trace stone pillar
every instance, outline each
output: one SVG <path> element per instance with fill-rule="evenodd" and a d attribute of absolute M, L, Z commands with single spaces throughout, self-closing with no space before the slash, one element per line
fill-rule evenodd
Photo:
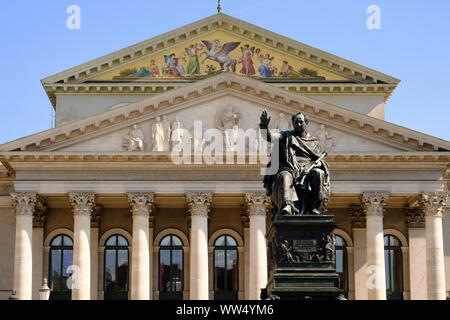
<path fill-rule="evenodd" d="M 153 249 L 154 247 L 153 238 L 154 240 L 154 228 L 155 210 L 154 210 L 150 213 L 149 226 L 149 282 L 150 300 L 154 300 L 153 287 L 153 283 L 154 279 L 153 275 L 154 265 L 153 263 L 154 259 L 153 255 L 154 255 Z M 153 208 L 154 209 L 154 205 Z"/>
<path fill-rule="evenodd" d="M 208 215 L 210 211 L 210 207 L 212 200 L 212 193 L 189 193 L 186 195 L 188 208 L 188 213 L 191 218 L 191 226 L 190 243 L 191 247 L 190 254 L 190 300 L 208 300 L 209 296 L 208 287 Z"/>
<path fill-rule="evenodd" d="M 43 264 L 44 258 L 44 225 L 45 227 L 47 209 L 41 202 L 37 202 L 36 208 L 33 220 L 33 245 L 32 252 L 33 270 L 33 274 L 32 278 L 33 283 L 32 300 L 40 300 L 39 290 L 42 286 L 44 277 L 48 279 L 48 275 L 44 276 L 43 270 L 44 270 Z"/>
<path fill-rule="evenodd" d="M 243 263 L 240 263 L 241 266 L 244 265 L 244 300 L 249 300 L 249 275 L 250 249 L 249 251 L 250 245 L 250 239 L 249 218 L 247 213 L 247 209 L 245 208 L 242 213 L 241 218 L 243 226 L 244 234 L 243 240 L 244 242 L 244 258 Z"/>
<path fill-rule="evenodd" d="M 386 300 L 386 289 L 385 270 L 384 247 L 383 224 L 383 211 L 388 199 L 389 195 L 388 193 L 363 193 L 361 198 L 363 209 L 366 215 L 367 223 L 367 233 L 366 237 L 367 247 L 367 274 L 368 300 Z"/>
<path fill-rule="evenodd" d="M 249 220 L 250 237 L 249 260 L 249 293 L 248 298 L 251 300 L 260 300 L 261 289 L 267 286 L 268 277 L 266 231 L 266 213 L 270 203 L 269 198 L 263 193 L 245 193 L 245 198 Z"/>
<path fill-rule="evenodd" d="M 133 217 L 133 233 L 131 273 L 131 300 L 150 300 L 150 254 L 151 252 L 149 236 L 149 223 L 150 215 L 153 209 L 154 203 L 154 193 L 129 193 L 128 197 L 131 213 Z"/>
<path fill-rule="evenodd" d="M 91 220 L 91 300 L 98 300 L 99 276 L 99 248 L 98 244 L 99 240 L 100 215 L 101 211 L 101 206 L 96 206 L 93 210 Z"/>
<path fill-rule="evenodd" d="M 91 217 L 95 204 L 95 193 L 69 193 L 69 199 L 73 209 L 74 219 L 74 235 L 73 258 L 73 263 L 74 267 L 72 275 L 72 300 L 91 300 Z"/>
<path fill-rule="evenodd" d="M 409 276 L 410 284 L 410 300 L 427 300 L 427 262 L 425 258 L 426 256 L 426 245 L 425 222 L 424 212 L 420 209 L 409 209 L 407 212 L 407 219 L 409 247 L 409 274 L 404 277 Z"/>
<path fill-rule="evenodd" d="M 349 268 L 349 276 L 350 278 L 354 276 L 354 300 L 368 300 L 367 280 L 367 276 L 366 272 L 367 268 L 367 264 L 366 225 L 366 217 L 364 212 L 360 206 L 349 208 L 349 213 L 351 217 L 352 229 L 354 246 L 353 249 L 353 266 L 354 274 L 351 274 Z"/>
<path fill-rule="evenodd" d="M 33 262 L 32 258 L 33 226 L 33 215 L 36 209 L 36 205 L 38 201 L 38 193 L 11 193 L 12 206 L 15 207 L 16 217 L 15 247 L 14 266 L 13 291 L 19 300 L 32 300 L 32 284 Z"/>
<path fill-rule="evenodd" d="M 446 300 L 445 275 L 445 271 L 443 243 L 442 215 L 445 210 L 448 197 L 448 194 L 443 192 L 436 192 L 434 193 L 423 193 L 420 198 L 419 202 L 424 212 L 425 218 L 426 248 L 427 274 L 427 288 L 428 300 Z"/>

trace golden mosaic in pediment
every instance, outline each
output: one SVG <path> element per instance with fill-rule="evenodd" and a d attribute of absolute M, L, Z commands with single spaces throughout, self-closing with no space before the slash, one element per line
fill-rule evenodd
<path fill-rule="evenodd" d="M 223 31 L 217 31 L 207 36 L 203 36 L 179 46 L 164 51 L 157 54 L 147 56 L 137 61 L 126 64 L 91 80 L 98 81 L 116 80 L 137 81 L 160 80 L 164 81 L 171 80 L 199 80 L 209 76 L 224 72 L 232 72 L 250 77 L 284 81 L 288 80 L 331 81 L 344 81 L 348 79 L 328 71 L 316 67 L 301 60 L 282 53 L 262 44 L 238 37 Z"/>

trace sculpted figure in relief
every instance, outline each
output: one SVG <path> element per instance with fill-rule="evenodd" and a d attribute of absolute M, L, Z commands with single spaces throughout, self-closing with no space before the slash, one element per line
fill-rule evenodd
<path fill-rule="evenodd" d="M 163 151 L 169 151 L 170 147 L 171 128 L 171 124 L 170 123 L 167 119 L 165 115 L 164 116 L 163 114 L 161 123 L 164 134 L 164 138 Z"/>
<path fill-rule="evenodd" d="M 154 123 L 152 129 L 152 133 L 153 151 L 160 152 L 164 150 L 164 132 L 161 121 L 160 117 L 156 117 L 156 123 Z"/>
<path fill-rule="evenodd" d="M 284 113 L 280 113 L 279 118 L 276 123 L 275 126 L 275 130 L 276 128 L 279 132 L 282 131 L 286 131 L 290 129 L 290 127 L 289 120 L 286 119 Z"/>
<path fill-rule="evenodd" d="M 242 117 L 241 113 L 237 112 L 234 112 L 232 107 L 228 106 L 224 112 L 220 113 L 216 120 L 216 125 L 218 129 L 222 130 L 224 136 L 225 144 L 227 149 L 235 149 L 237 141 L 238 135 L 239 123 Z"/>
<path fill-rule="evenodd" d="M 124 147 L 130 152 L 139 151 L 143 151 L 144 143 L 144 137 L 143 133 L 141 129 L 139 129 L 138 125 L 133 125 L 133 126 L 130 130 L 129 134 L 124 137 L 125 143 L 124 142 Z"/>
<path fill-rule="evenodd" d="M 320 146 L 322 152 L 327 152 L 327 153 L 333 150 L 336 145 L 336 143 L 335 139 L 329 132 L 326 128 L 325 125 L 321 124 L 319 129 L 316 133 L 316 135 L 319 140 L 319 148 Z"/>

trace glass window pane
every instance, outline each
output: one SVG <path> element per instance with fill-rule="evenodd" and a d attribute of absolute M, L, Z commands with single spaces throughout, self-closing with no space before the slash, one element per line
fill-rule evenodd
<path fill-rule="evenodd" d="M 107 246 L 116 246 L 117 242 L 117 236 L 112 236 L 107 240 L 106 245 Z"/>
<path fill-rule="evenodd" d="M 63 270 L 62 268 L 63 277 L 67 277 L 66 278 L 70 277 L 70 275 L 71 274 L 67 273 L 69 267 L 73 265 L 73 250 L 69 250 L 65 249 L 64 251 L 63 249 Z"/>
<path fill-rule="evenodd" d="M 225 279 L 225 251 L 223 250 L 215 250 L 214 264 L 215 282 L 215 291 L 224 291 L 226 290 Z"/>
<path fill-rule="evenodd" d="M 237 246 L 237 244 L 235 240 L 231 236 L 227 236 L 226 239 L 226 245 L 229 246 Z"/>
<path fill-rule="evenodd" d="M 389 246 L 390 244 L 390 240 L 389 236 L 384 236 L 384 246 Z"/>
<path fill-rule="evenodd" d="M 117 278 L 117 290 L 122 291 L 127 291 L 128 289 L 128 276 L 129 272 L 128 261 L 128 250 L 118 250 L 117 255 L 118 253 L 118 257 Z"/>
<path fill-rule="evenodd" d="M 170 290 L 171 283 L 170 282 L 170 250 L 160 250 L 160 282 L 160 291 L 165 292 Z"/>
<path fill-rule="evenodd" d="M 238 267 L 237 254 L 237 250 L 227 250 L 226 254 L 227 256 L 226 262 L 227 266 L 227 278 L 226 276 L 227 283 L 226 290 L 229 291 L 237 291 L 238 285 Z"/>
<path fill-rule="evenodd" d="M 161 240 L 160 245 L 161 246 L 170 246 L 170 236 L 167 236 Z"/>
<path fill-rule="evenodd" d="M 181 246 L 183 245 L 181 239 L 176 236 L 172 236 L 172 246 Z"/>
<path fill-rule="evenodd" d="M 73 242 L 71 238 L 67 236 L 63 236 L 63 246 L 73 246 Z"/>
<path fill-rule="evenodd" d="M 61 263 L 61 250 L 58 250 L 52 249 L 50 255 L 51 253 L 51 265 L 50 269 L 51 275 L 51 286 L 52 291 L 62 291 L 62 286 Z"/>
<path fill-rule="evenodd" d="M 62 246 L 62 236 L 60 235 L 56 237 L 52 240 L 51 245 L 52 246 Z"/>
<path fill-rule="evenodd" d="M 122 236 L 118 236 L 118 246 L 128 246 L 128 242 L 126 238 Z"/>
<path fill-rule="evenodd" d="M 114 250 L 107 250 L 109 249 L 105 250 L 105 291 L 110 291 L 115 290 L 116 286 L 116 251 Z"/>
<path fill-rule="evenodd" d="M 182 250 L 172 250 L 172 286 L 173 290 L 177 292 L 181 292 L 182 290 Z"/>
<path fill-rule="evenodd" d="M 343 250 L 336 250 L 336 272 L 338 273 L 342 273 L 344 270 L 344 254 Z"/>
<path fill-rule="evenodd" d="M 346 244 L 345 240 L 341 237 L 337 235 L 335 237 L 335 245 L 338 246 L 346 246 Z"/>
<path fill-rule="evenodd" d="M 216 240 L 214 245 L 217 246 L 225 246 L 225 236 L 222 236 L 220 237 Z"/>

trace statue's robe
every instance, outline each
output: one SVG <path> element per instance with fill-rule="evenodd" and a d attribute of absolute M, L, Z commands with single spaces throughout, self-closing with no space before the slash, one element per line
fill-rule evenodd
<path fill-rule="evenodd" d="M 330 193 L 330 187 L 329 168 L 327 164 L 324 160 L 320 160 L 320 167 L 312 170 L 307 175 L 302 185 L 300 185 L 300 181 L 308 166 L 319 159 L 322 153 L 318 144 L 318 139 L 308 134 L 304 137 L 297 136 L 294 131 L 283 131 L 278 134 L 271 134 L 273 143 L 275 139 L 279 139 L 279 167 L 276 175 L 266 175 L 264 178 L 264 185 L 267 191 L 267 194 L 272 196 L 272 201 L 280 211 L 286 204 L 290 204 L 296 214 L 299 210 L 304 211 L 304 205 L 295 206 L 294 203 L 302 199 L 302 195 L 309 194 L 313 200 L 312 209 L 316 208 L 323 213 L 324 209 L 324 203 L 329 199 Z M 268 166 L 277 163 L 272 150 L 271 161 Z"/>

